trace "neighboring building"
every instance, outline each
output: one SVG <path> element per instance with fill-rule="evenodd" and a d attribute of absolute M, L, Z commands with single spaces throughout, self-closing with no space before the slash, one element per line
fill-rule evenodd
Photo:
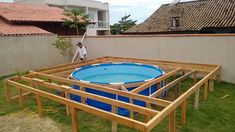
<path fill-rule="evenodd" d="M 185 33 L 235 33 L 235 0 L 197 0 L 199 1 L 183 2 L 172 4 L 167 4 L 163 5 L 152 15 L 148 19 L 142 23 L 131 28 L 124 34 L 156 34 Z"/>
<path fill-rule="evenodd" d="M 89 0 L 14 0 L 14 2 L 19 3 L 34 4 L 45 5 L 45 4 L 50 6 L 63 8 L 66 9 L 80 8 L 85 10 L 89 16 L 89 19 L 95 24 L 90 24 L 87 30 L 88 35 L 91 36 L 102 35 L 106 35 L 110 34 L 109 17 L 109 4 L 107 3 L 102 3 L 97 1 Z"/>
<path fill-rule="evenodd" d="M 34 5 L 23 4 L 7 3 L 0 2 L 0 34 L 1 36 L 12 35 L 30 35 L 47 34 L 68 35 L 76 35 L 76 29 L 72 29 L 68 27 L 62 26 L 63 22 L 62 18 L 66 18 L 63 14 L 63 9 L 55 7 L 44 6 Z M 80 29 L 79 32 L 82 35 L 85 31 Z"/>

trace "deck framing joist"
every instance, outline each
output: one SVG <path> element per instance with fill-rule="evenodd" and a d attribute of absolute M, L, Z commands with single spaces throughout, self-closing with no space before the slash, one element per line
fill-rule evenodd
<path fill-rule="evenodd" d="M 30 72 L 30 73 L 24 76 L 12 78 L 6 81 L 5 86 L 7 101 L 18 99 L 20 107 L 23 107 L 24 97 L 29 95 L 30 93 L 36 95 L 39 115 L 43 117 L 43 109 L 42 98 L 46 98 L 65 105 L 67 114 L 71 116 L 73 124 L 72 124 L 74 132 L 78 131 L 79 127 L 77 117 L 78 110 L 81 110 L 108 120 L 112 121 L 112 130 L 113 132 L 117 131 L 117 123 L 137 129 L 144 132 L 149 132 L 163 120 L 168 116 L 169 118 L 169 126 L 168 130 L 171 132 L 175 131 L 176 118 L 175 115 L 176 108 L 180 106 L 182 110 L 181 115 L 181 123 L 182 125 L 186 123 L 186 105 L 187 98 L 195 94 L 195 109 L 198 109 L 199 105 L 199 89 L 204 88 L 204 99 L 207 100 L 208 96 L 207 90 L 213 91 L 214 80 L 220 80 L 220 74 L 221 66 L 212 64 L 201 64 L 180 62 L 157 60 L 152 60 L 117 57 L 103 57 L 87 61 L 88 62 L 82 63 L 78 62 L 74 63 L 69 63 Z M 117 85 L 113 86 L 92 84 L 70 79 L 69 76 L 73 70 L 80 67 L 100 63 L 106 63 L 108 62 L 129 62 L 150 64 L 155 65 L 165 70 L 166 72 L 163 76 L 145 83 L 121 85 Z M 194 78 L 194 85 L 185 92 L 179 95 L 175 100 L 171 101 L 164 100 L 161 96 L 163 92 L 165 92 L 173 88 L 180 88 L 180 84 L 189 77 Z M 124 102 L 93 94 L 86 92 L 86 88 L 97 90 L 129 98 L 129 103 Z M 93 99 L 112 105 L 112 111 L 110 112 L 93 107 L 86 104 L 86 99 L 88 98 Z M 157 85 L 162 88 L 148 96 L 139 95 L 138 93 L 152 86 L 153 85 Z M 119 116 L 116 109 L 121 107 L 130 110 L 130 117 Z M 81 103 L 70 100 L 70 94 L 81 96 Z M 144 121 L 135 120 L 134 113 L 138 113 L 146 117 Z M 146 102 L 146 107 L 138 106 L 134 104 L 134 100 L 140 100 Z M 62 96 L 43 90 L 46 88 L 52 90 L 60 91 L 65 94 Z M 18 95 L 12 95 L 11 90 L 13 88 L 18 88 Z M 137 88 L 131 91 L 127 91 L 125 87 L 138 86 Z M 151 105 L 155 105 L 164 108 L 161 110 L 157 110 Z M 71 87 L 74 85 L 80 86 L 80 90 L 76 90 Z M 200 74 L 201 79 L 197 83 L 197 74 Z M 161 87 L 162 81 L 166 82 L 165 86 Z M 168 81 L 174 76 L 174 80 Z M 44 89 L 41 89 L 42 86 Z"/>

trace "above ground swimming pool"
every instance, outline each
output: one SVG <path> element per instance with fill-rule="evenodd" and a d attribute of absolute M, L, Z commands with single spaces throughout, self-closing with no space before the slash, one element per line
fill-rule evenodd
<path fill-rule="evenodd" d="M 156 66 L 137 63 L 105 63 L 103 64 L 95 64 L 79 68 L 72 72 L 71 77 L 75 79 L 86 83 L 90 83 L 106 85 L 119 85 L 132 84 L 150 81 L 163 75 L 164 73 L 165 72 Z M 90 88 L 85 88 L 86 92 L 118 100 L 126 102 L 131 102 L 129 98 L 101 91 L 92 89 Z M 86 101 L 86 104 L 103 110 L 110 111 L 111 111 L 111 106 L 112 105 L 101 102 L 94 100 L 88 98 Z M 139 94 L 147 96 L 158 90 L 157 85 L 154 85 L 149 88 L 142 91 Z M 125 116 L 129 116 L 129 110 L 124 109 L 122 108 L 118 108 L 118 114 Z M 146 103 L 142 101 L 136 100 L 134 100 L 133 103 L 140 106 L 146 107 Z M 81 100 L 80 96 L 72 95 L 72 99 L 76 101 L 81 102 Z M 129 92 L 137 87 L 128 87 L 126 88 Z M 73 85 L 74 88 L 79 90 L 80 88 L 79 86 Z M 164 82 L 161 84 L 164 85 Z"/>

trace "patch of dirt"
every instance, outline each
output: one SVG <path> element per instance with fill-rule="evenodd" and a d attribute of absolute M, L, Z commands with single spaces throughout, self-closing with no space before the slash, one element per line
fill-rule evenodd
<path fill-rule="evenodd" d="M 45 117 L 41 118 L 36 114 L 28 114 L 26 115 L 21 113 L 19 114 L 10 115 L 4 116 L 0 116 L 0 132 L 58 132 L 62 131 L 58 128 L 57 124 L 54 121 L 50 119 Z"/>

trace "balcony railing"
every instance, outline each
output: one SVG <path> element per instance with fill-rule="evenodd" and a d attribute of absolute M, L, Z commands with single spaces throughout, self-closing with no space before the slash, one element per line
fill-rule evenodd
<path fill-rule="evenodd" d="M 90 28 L 109 28 L 109 23 L 103 21 L 99 21 L 94 24 L 90 24 L 89 27 Z"/>

